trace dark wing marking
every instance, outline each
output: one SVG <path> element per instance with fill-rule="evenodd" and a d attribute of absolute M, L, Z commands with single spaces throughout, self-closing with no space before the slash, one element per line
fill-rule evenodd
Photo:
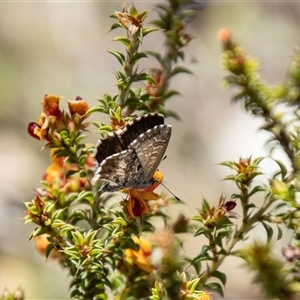
<path fill-rule="evenodd" d="M 164 124 L 164 116 L 156 113 L 151 113 L 137 118 L 130 122 L 128 124 L 124 129 L 121 137 L 123 142 L 127 146 L 133 141 L 140 135 L 144 133 L 148 130 L 158 125 Z"/>
<path fill-rule="evenodd" d="M 99 165 L 107 157 L 127 149 L 128 145 L 134 140 L 141 134 L 157 125 L 164 124 L 164 116 L 156 113 L 151 113 L 137 118 L 127 124 L 122 130 L 109 133 L 105 138 L 100 140 L 97 147 L 97 151 L 95 157 Z"/>

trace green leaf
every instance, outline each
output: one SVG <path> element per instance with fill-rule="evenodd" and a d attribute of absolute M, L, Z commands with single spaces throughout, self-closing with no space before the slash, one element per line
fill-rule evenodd
<path fill-rule="evenodd" d="M 243 195 L 239 194 L 235 194 L 235 193 L 231 195 L 231 199 L 243 199 Z"/>
<path fill-rule="evenodd" d="M 90 114 L 96 112 L 107 113 L 107 111 L 104 107 L 97 105 L 98 106 L 94 106 L 90 108 L 87 112 L 87 114 Z"/>
<path fill-rule="evenodd" d="M 199 275 L 201 271 L 201 267 L 202 267 L 201 261 L 197 260 L 199 261 L 195 261 L 195 259 L 187 258 L 185 258 L 185 262 L 186 260 L 191 265 L 193 266 L 195 270 L 197 275 Z"/>
<path fill-rule="evenodd" d="M 176 66 L 171 72 L 170 77 L 174 76 L 180 73 L 193 74 L 189 69 L 181 66 Z"/>
<path fill-rule="evenodd" d="M 192 280 L 187 283 L 187 288 L 191 294 L 192 293 L 193 293 L 197 287 L 200 280 L 200 278 L 196 278 Z"/>
<path fill-rule="evenodd" d="M 159 28 L 153 27 L 144 27 L 142 31 L 143 37 L 144 37 L 148 34 L 152 32 L 160 30 Z"/>
<path fill-rule="evenodd" d="M 283 235 L 283 231 L 281 227 L 279 226 L 277 226 L 278 231 L 277 240 L 280 240 L 281 239 Z"/>
<path fill-rule="evenodd" d="M 117 28 L 122 28 L 123 26 L 119 23 L 116 23 L 112 24 L 112 25 L 109 31 L 111 31 Z"/>
<path fill-rule="evenodd" d="M 139 59 L 143 58 L 147 58 L 147 56 L 145 52 L 137 52 L 139 53 L 134 53 L 132 60 L 134 63 L 138 61 Z"/>
<path fill-rule="evenodd" d="M 210 258 L 208 254 L 208 251 L 212 250 L 210 249 L 212 248 L 208 245 L 203 245 L 201 249 L 201 254 L 200 254 L 202 259 L 204 260 L 208 259 L 209 260 Z"/>
<path fill-rule="evenodd" d="M 253 188 L 249 193 L 249 197 L 253 196 L 255 193 L 260 192 L 261 192 L 265 191 L 265 188 L 261 186 L 257 186 Z"/>
<path fill-rule="evenodd" d="M 91 191 L 82 191 L 78 196 L 78 201 L 86 200 L 87 201 L 91 204 L 93 204 L 95 199 L 94 197 L 94 193 Z"/>
<path fill-rule="evenodd" d="M 195 233 L 194 236 L 194 237 L 202 235 L 207 233 L 208 231 L 208 229 L 207 228 L 203 226 L 203 227 L 198 228 Z"/>
<path fill-rule="evenodd" d="M 279 160 L 274 159 L 275 163 L 276 162 L 280 169 L 280 172 L 276 173 L 273 177 L 274 178 L 279 174 L 281 174 L 281 179 L 284 180 L 287 174 L 287 169 L 284 163 L 283 163 Z"/>
<path fill-rule="evenodd" d="M 71 233 L 75 244 L 78 245 L 83 245 L 85 241 L 85 239 L 83 237 L 80 232 L 76 231 L 75 231 Z"/>
<path fill-rule="evenodd" d="M 236 170 L 236 166 L 234 162 L 230 161 L 224 161 L 218 164 L 220 164 L 220 165 L 229 167 L 231 169 Z"/>
<path fill-rule="evenodd" d="M 81 167 L 84 166 L 87 160 L 87 155 L 82 155 L 79 157 L 79 161 L 78 162 Z"/>
<path fill-rule="evenodd" d="M 264 227 L 266 231 L 267 235 L 268 242 L 269 241 L 272 239 L 274 231 L 271 226 L 267 224 L 264 222 L 262 222 L 262 224 Z"/>
<path fill-rule="evenodd" d="M 127 106 L 131 109 L 135 110 L 135 108 L 139 105 L 140 101 L 139 99 L 135 97 L 130 97 L 132 98 L 128 98 L 125 102 L 125 106 Z"/>
<path fill-rule="evenodd" d="M 135 7 L 133 5 L 129 7 L 128 10 L 129 15 L 134 16 L 132 17 L 137 17 L 138 13 Z M 146 12 L 145 10 L 144 12 Z"/>
<path fill-rule="evenodd" d="M 112 131 L 112 126 L 108 125 L 106 125 L 99 127 L 99 129 L 98 130 L 102 133 L 107 132 L 107 133 Z"/>
<path fill-rule="evenodd" d="M 74 174 L 78 173 L 78 170 L 68 170 L 65 175 L 66 177 L 67 178 L 68 178 Z"/>
<path fill-rule="evenodd" d="M 123 43 L 126 47 L 129 47 L 131 43 L 130 44 L 130 39 L 128 37 L 124 36 L 118 36 L 114 38 L 114 41 L 118 41 Z"/>
<path fill-rule="evenodd" d="M 81 209 L 77 209 L 73 211 L 70 216 L 69 221 L 72 224 L 76 224 L 78 221 L 83 220 L 88 220 L 88 217 L 87 212 Z"/>
<path fill-rule="evenodd" d="M 217 292 L 223 297 L 224 297 L 224 293 L 223 288 L 219 283 L 215 282 L 210 282 L 212 283 L 205 284 L 205 287 L 212 290 Z"/>
<path fill-rule="evenodd" d="M 211 274 L 211 276 L 214 277 L 218 278 L 221 281 L 224 286 L 225 286 L 227 278 L 226 280 L 226 274 L 217 270 L 213 271 Z"/>
<path fill-rule="evenodd" d="M 108 52 L 115 56 L 123 67 L 125 66 L 125 60 L 126 62 L 124 54 L 119 51 L 113 50 L 108 50 Z"/>
<path fill-rule="evenodd" d="M 160 53 L 153 51 L 145 51 L 147 54 L 153 57 L 160 63 L 162 62 L 162 57 Z"/>
<path fill-rule="evenodd" d="M 173 96 L 177 96 L 182 94 L 181 93 L 175 90 L 165 90 L 163 93 L 163 97 L 165 100 Z"/>
<path fill-rule="evenodd" d="M 76 137 L 75 140 L 75 144 L 79 145 L 79 143 L 87 136 L 85 135 L 80 135 Z M 84 147 L 83 143 L 82 145 L 81 143 L 81 147 Z"/>
<path fill-rule="evenodd" d="M 250 203 L 245 205 L 245 209 L 248 210 L 252 208 L 256 208 L 256 205 L 254 203 Z"/>
<path fill-rule="evenodd" d="M 210 209 L 210 205 L 208 201 L 204 198 L 202 201 L 202 210 L 205 211 L 209 211 Z"/>
<path fill-rule="evenodd" d="M 46 258 L 48 258 L 50 254 L 50 252 L 54 249 L 56 248 L 52 245 L 54 244 L 49 243 L 46 248 L 45 254 Z"/>

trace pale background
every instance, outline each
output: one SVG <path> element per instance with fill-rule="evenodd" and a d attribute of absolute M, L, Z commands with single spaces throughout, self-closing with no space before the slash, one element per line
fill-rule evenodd
<path fill-rule="evenodd" d="M 116 92 L 113 70 L 119 68 L 118 61 L 105 50 L 120 48 L 112 40 L 119 32 L 107 33 L 113 21 L 107 16 L 116 10 L 121 10 L 122 1 L 70 2 L 20 2 L 0 1 L 0 8 L 0 172 L 0 292 L 6 287 L 13 290 L 20 286 L 26 290 L 26 299 L 68 299 L 69 277 L 53 262 L 47 262 L 35 250 L 32 242 L 28 242 L 28 236 L 33 227 L 23 225 L 25 210 L 23 202 L 30 200 L 48 163 L 48 154 L 39 152 L 42 143 L 29 137 L 26 131 L 27 122 L 36 120 L 40 114 L 43 95 L 51 93 L 64 96 L 64 100 L 73 99 L 79 94 L 93 106 L 102 94 Z M 300 40 L 300 3 L 284 1 L 280 2 L 262 1 L 210 1 L 202 13 L 190 23 L 188 29 L 196 37 L 186 50 L 185 66 L 193 70 L 194 76 L 180 75 L 173 81 L 173 87 L 180 91 L 183 96 L 170 99 L 166 106 L 180 113 L 181 121 L 168 120 L 173 126 L 173 134 L 168 150 L 168 159 L 163 162 L 161 169 L 165 176 L 165 183 L 173 192 L 187 203 L 186 210 L 187 215 L 197 214 L 194 207 L 199 207 L 203 196 L 216 205 L 221 193 L 228 197 L 237 190 L 231 183 L 221 181 L 228 170 L 216 164 L 225 160 L 237 160 L 241 156 L 260 156 L 268 153 L 264 145 L 268 135 L 257 130 L 261 123 L 244 112 L 241 106 L 230 104 L 231 91 L 221 89 L 220 82 L 224 75 L 220 62 L 220 45 L 217 39 L 219 29 L 225 27 L 230 29 L 251 55 L 259 57 L 262 63 L 262 78 L 272 85 L 283 80 L 288 62 Z M 226 263 L 222 269 L 229 276 L 225 299 L 263 299 L 257 287 L 251 285 L 251 274 L 243 268 L 241 260 L 233 259 Z M 164 48 L 159 33 L 145 39 L 142 50 L 152 49 L 160 51 Z M 155 1 L 134 1 L 138 10 L 152 9 Z M 187 252 L 195 255 L 200 248 L 192 241 L 187 241 Z M 281 245 L 290 239 L 287 233 L 285 239 L 275 247 L 279 256 Z M 259 228 L 255 233 L 255 237 L 265 238 L 263 230 Z M 107 122 L 106 117 L 99 114 L 99 120 Z M 272 167 L 265 163 L 265 173 Z M 178 206 L 173 209 L 179 212 L 184 206 Z M 94 135 L 90 141 L 94 142 L 98 139 Z M 144 68 L 152 65 L 145 62 Z"/>

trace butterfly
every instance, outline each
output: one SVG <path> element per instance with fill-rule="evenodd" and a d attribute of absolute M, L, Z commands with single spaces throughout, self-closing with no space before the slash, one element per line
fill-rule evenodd
<path fill-rule="evenodd" d="M 153 176 L 163 158 L 171 136 L 172 126 L 164 124 L 164 116 L 157 113 L 151 113 L 134 119 L 123 128 L 119 130 L 109 133 L 105 138 L 100 140 L 97 149 L 95 157 L 98 163 L 94 176 L 94 180 L 99 181 L 103 183 L 99 190 L 102 192 L 108 192 L 117 191 L 125 188 L 138 189 L 142 189 L 153 184 L 154 182 Z"/>

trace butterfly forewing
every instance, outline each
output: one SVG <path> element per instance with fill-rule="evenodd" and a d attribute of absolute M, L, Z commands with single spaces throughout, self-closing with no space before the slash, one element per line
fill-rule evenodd
<path fill-rule="evenodd" d="M 139 136 L 155 126 L 164 124 L 164 116 L 156 113 L 152 113 L 140 117 L 135 119 L 127 124 L 127 126 L 123 129 L 122 136 L 121 138 L 126 145 L 126 147 Z"/>
<path fill-rule="evenodd" d="M 160 125 L 148 130 L 143 134 L 142 134 L 129 145 L 129 148 L 134 149 L 137 156 L 143 169 L 144 177 L 147 182 L 151 183 L 154 172 L 157 170 L 158 166 L 163 158 L 167 148 L 171 134 L 171 125 Z"/>
<path fill-rule="evenodd" d="M 107 157 L 109 156 L 127 149 L 130 143 L 134 140 L 141 134 L 154 127 L 157 125 L 164 124 L 164 116 L 156 113 L 151 113 L 134 119 L 127 124 L 124 128 L 110 133 L 104 138 L 99 141 L 97 148 L 97 152 L 95 156 L 99 164 Z"/>

